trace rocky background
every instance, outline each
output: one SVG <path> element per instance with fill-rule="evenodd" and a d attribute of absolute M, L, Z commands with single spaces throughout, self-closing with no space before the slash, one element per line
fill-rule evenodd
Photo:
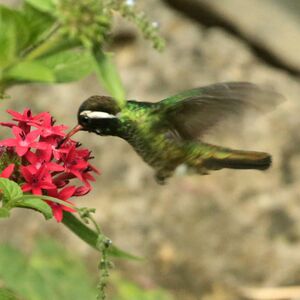
<path fill-rule="evenodd" d="M 300 299 L 300 246 L 300 80 L 300 3 L 296 0 L 242 0 L 164 0 L 136 1 L 149 16 L 160 23 L 162 33 L 167 42 L 167 49 L 161 54 L 156 52 L 137 33 L 135 29 L 123 21 L 117 22 L 111 47 L 129 99 L 156 101 L 185 89 L 221 81 L 248 81 L 273 87 L 286 97 L 286 101 L 268 115 L 234 123 L 225 130 L 219 130 L 205 140 L 226 146 L 243 149 L 260 150 L 273 153 L 273 168 L 265 172 L 223 170 L 207 176 L 175 177 L 166 186 L 159 186 L 154 181 L 152 171 L 126 143 L 116 138 L 102 138 L 84 133 L 76 137 L 85 145 L 92 148 L 96 157 L 94 163 L 103 171 L 93 191 L 85 200 L 79 201 L 81 205 L 97 208 L 97 218 L 104 231 L 117 245 L 147 259 L 143 262 L 116 262 L 116 267 L 128 277 L 146 287 L 160 286 L 171 291 L 175 299 L 186 300 L 204 299 L 217 300 L 248 298 L 267 299 Z M 54 87 L 42 86 L 20 87 L 10 90 L 11 100 L 1 104 L 1 120 L 8 117 L 3 113 L 6 108 L 19 109 L 30 106 L 36 111 L 50 111 L 58 121 L 73 126 L 76 121 L 76 112 L 80 103 L 90 95 L 104 93 L 94 76 L 76 84 L 60 85 Z M 32 243 L 38 235 L 51 234 L 83 257 L 92 270 L 96 271 L 97 254 L 55 221 L 45 223 L 41 217 L 34 213 L 15 210 L 11 219 L 1 222 L 0 242 L 9 241 L 29 251 Z M 267 291 L 265 287 L 277 287 Z M 294 288 L 276 289 L 285 286 Z"/>

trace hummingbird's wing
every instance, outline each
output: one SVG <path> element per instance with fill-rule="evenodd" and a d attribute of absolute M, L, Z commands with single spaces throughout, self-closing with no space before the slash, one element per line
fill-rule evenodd
<path fill-rule="evenodd" d="M 229 82 L 227 83 L 220 83 L 185 91 L 176 95 L 165 99 L 155 104 L 154 112 L 158 113 L 161 117 L 158 121 L 162 127 L 167 127 L 178 135 L 183 139 L 190 140 L 197 139 L 218 123 L 223 120 L 234 115 L 239 115 L 245 111 L 251 109 L 260 112 L 266 112 L 273 108 L 283 100 L 283 96 L 269 89 L 265 89 L 251 83 L 245 82 Z"/>

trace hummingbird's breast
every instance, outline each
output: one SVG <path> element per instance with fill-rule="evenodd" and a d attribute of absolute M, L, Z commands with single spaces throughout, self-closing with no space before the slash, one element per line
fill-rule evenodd
<path fill-rule="evenodd" d="M 168 135 L 162 132 L 152 131 L 151 126 L 148 127 L 147 125 L 139 126 L 135 124 L 127 125 L 126 136 L 127 137 L 123 137 L 134 149 L 141 157 L 144 161 L 156 170 L 169 169 L 174 169 L 181 162 L 183 155 L 181 147 L 168 137 Z"/>
<path fill-rule="evenodd" d="M 128 102 L 128 108 L 126 111 L 122 112 L 121 125 L 122 130 L 119 136 L 127 141 L 143 159 L 148 164 L 156 170 L 168 169 L 170 170 L 175 168 L 182 160 L 183 156 L 182 147 L 167 135 L 168 134 L 161 129 L 153 126 L 156 122 L 155 118 L 159 118 L 161 116 L 151 114 L 151 103 L 132 102 Z"/>

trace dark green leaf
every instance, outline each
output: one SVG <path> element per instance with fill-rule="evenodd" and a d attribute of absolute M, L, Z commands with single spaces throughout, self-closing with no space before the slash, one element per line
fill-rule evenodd
<path fill-rule="evenodd" d="M 10 213 L 8 209 L 4 207 L 0 208 L 0 218 L 6 218 L 10 216 Z"/>
<path fill-rule="evenodd" d="M 66 227 L 67 227 L 80 238 L 88 244 L 97 250 L 97 241 L 98 237 L 97 233 L 88 227 L 84 224 L 72 214 L 68 212 L 64 212 L 63 223 Z M 109 249 L 109 255 L 112 256 L 120 258 L 131 259 L 139 260 L 141 258 L 139 258 L 120 249 L 113 245 L 111 245 Z"/>
<path fill-rule="evenodd" d="M 3 195 L 3 199 L 4 203 L 5 204 L 9 202 L 13 201 L 19 198 L 23 195 L 23 193 L 19 185 L 13 181 L 10 180 L 5 178 L 0 178 L 0 188 Z"/>
<path fill-rule="evenodd" d="M 17 206 L 19 207 L 23 207 L 28 208 L 41 212 L 44 216 L 46 220 L 53 218 L 51 217 L 53 216 L 51 207 L 43 200 L 41 199 L 35 198 L 27 199 L 29 198 L 22 199 L 22 198 L 18 201 Z"/>
<path fill-rule="evenodd" d="M 54 73 L 51 69 L 37 61 L 24 61 L 10 68 L 5 72 L 4 73 L 3 77 L 7 79 L 15 79 L 20 81 L 39 82 L 44 82 L 48 83 L 55 82 L 55 77 Z"/>
<path fill-rule="evenodd" d="M 37 9 L 43 12 L 52 13 L 56 12 L 55 11 L 55 8 L 54 1 L 50 0 L 26 0 L 27 4 L 28 3 Z"/>
<path fill-rule="evenodd" d="M 94 49 L 92 53 L 95 60 L 96 66 L 96 71 L 99 79 L 105 88 L 117 101 L 119 106 L 121 107 L 125 105 L 125 92 L 123 87 L 121 81 L 120 77 L 114 64 L 112 61 L 112 55 L 104 52 L 100 49 Z"/>
<path fill-rule="evenodd" d="M 72 50 L 67 50 L 65 51 L 59 52 L 50 56 L 45 57 L 39 60 L 39 62 L 47 67 L 52 70 L 55 75 L 56 82 L 68 82 L 80 80 L 92 72 L 94 68 L 94 64 L 92 59 L 89 53 L 80 51 Z"/>

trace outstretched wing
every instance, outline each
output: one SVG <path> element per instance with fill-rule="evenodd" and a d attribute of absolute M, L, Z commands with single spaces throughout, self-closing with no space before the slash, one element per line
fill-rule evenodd
<path fill-rule="evenodd" d="M 281 95 L 271 90 L 262 88 L 254 84 L 245 82 L 229 82 L 227 83 L 219 83 L 186 91 L 158 102 L 155 106 L 154 112 L 157 112 L 161 117 L 158 125 L 169 129 L 180 136 L 182 139 L 191 140 L 199 138 L 210 129 L 224 119 L 234 115 L 240 115 L 246 110 L 254 110 L 260 112 L 265 112 L 270 110 L 284 99 Z"/>

